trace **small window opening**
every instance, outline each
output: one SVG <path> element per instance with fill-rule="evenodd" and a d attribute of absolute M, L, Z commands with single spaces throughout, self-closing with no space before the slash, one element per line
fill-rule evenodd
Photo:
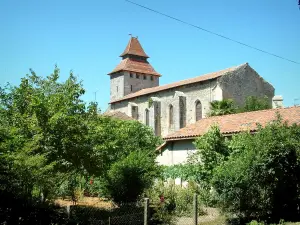
<path fill-rule="evenodd" d="M 133 91 L 133 86 L 131 84 L 131 91 Z"/>
<path fill-rule="evenodd" d="M 152 82 L 154 79 L 152 75 L 151 78 Z"/>
<path fill-rule="evenodd" d="M 133 78 L 133 73 L 130 73 L 130 78 Z"/>
<path fill-rule="evenodd" d="M 139 79 L 139 74 L 136 74 L 136 78 Z"/>
<path fill-rule="evenodd" d="M 143 75 L 143 79 L 146 80 L 147 79 L 146 75 Z"/>

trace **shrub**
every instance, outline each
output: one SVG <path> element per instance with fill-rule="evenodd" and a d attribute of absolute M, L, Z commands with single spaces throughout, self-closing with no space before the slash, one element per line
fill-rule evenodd
<path fill-rule="evenodd" d="M 121 204 L 136 202 L 145 189 L 150 187 L 153 183 L 154 179 L 158 173 L 158 168 L 159 168 L 156 164 L 154 156 L 146 154 L 140 151 L 135 152 L 131 152 L 128 157 L 114 163 L 108 172 L 107 177 L 104 178 L 104 193 L 109 197 L 116 203 L 120 205 Z"/>
<path fill-rule="evenodd" d="M 224 211 L 232 213 L 241 218 L 264 220 L 271 222 L 277 222 L 282 218 L 286 220 L 294 220 L 300 217 L 299 208 L 300 204 L 299 197 L 300 173 L 300 125 L 289 126 L 278 119 L 265 127 L 260 129 L 258 133 L 254 135 L 250 135 L 240 134 L 232 140 L 230 145 L 233 150 L 233 152 L 227 161 L 218 166 L 214 172 L 213 185 L 218 194 L 219 202 Z"/>

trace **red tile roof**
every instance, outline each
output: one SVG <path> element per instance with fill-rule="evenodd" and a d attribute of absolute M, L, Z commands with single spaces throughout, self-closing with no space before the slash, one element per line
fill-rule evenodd
<path fill-rule="evenodd" d="M 219 116 L 205 118 L 187 126 L 163 138 L 163 139 L 167 141 L 185 139 L 193 139 L 206 133 L 213 124 L 217 124 L 219 127 L 221 132 L 228 135 L 236 133 L 247 130 L 251 132 L 257 131 L 257 122 L 263 126 L 265 126 L 269 122 L 276 119 L 276 111 L 281 115 L 283 120 L 288 122 L 289 125 L 295 123 L 300 125 L 300 105 L 299 107 L 295 107 L 276 109 L 263 110 L 251 112 L 249 112 Z"/>
<path fill-rule="evenodd" d="M 127 71 L 139 73 L 143 73 L 152 75 L 157 76 L 161 76 L 160 74 L 156 72 L 152 66 L 147 62 L 135 59 L 127 58 L 121 61 L 113 71 L 108 74 L 108 75 L 121 71 Z"/>
<path fill-rule="evenodd" d="M 127 95 L 122 98 L 110 102 L 110 103 L 114 103 L 133 98 L 153 93 L 181 86 L 194 83 L 201 82 L 217 78 L 226 74 L 226 73 L 235 71 L 243 67 L 248 66 L 248 64 L 246 63 L 241 65 L 229 68 L 219 71 L 207 74 L 193 78 L 180 81 L 165 85 L 149 88 L 143 89 L 141 90 Z"/>
<path fill-rule="evenodd" d="M 103 116 L 106 116 L 115 118 L 123 120 L 133 120 L 133 118 L 122 112 L 118 111 L 111 111 L 103 113 Z"/>
<path fill-rule="evenodd" d="M 123 53 L 120 56 L 122 57 L 128 54 L 132 55 L 141 56 L 146 58 L 150 58 L 149 57 L 144 51 L 141 45 L 136 37 L 131 37 L 127 46 Z"/>

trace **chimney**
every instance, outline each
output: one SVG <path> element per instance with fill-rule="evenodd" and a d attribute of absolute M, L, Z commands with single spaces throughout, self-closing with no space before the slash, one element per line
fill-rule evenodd
<path fill-rule="evenodd" d="M 283 97 L 281 95 L 277 95 L 278 96 L 274 96 L 272 99 L 272 108 L 281 108 L 285 107 L 283 105 Z"/>

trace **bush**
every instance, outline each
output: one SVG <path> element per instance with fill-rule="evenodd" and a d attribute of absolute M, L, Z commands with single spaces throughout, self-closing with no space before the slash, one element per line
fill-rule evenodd
<path fill-rule="evenodd" d="M 299 209 L 300 203 L 299 199 L 300 171 L 300 126 L 295 125 L 291 127 L 284 123 L 279 118 L 265 127 L 260 129 L 258 133 L 253 135 L 247 134 L 241 134 L 231 140 L 230 145 L 232 152 L 228 160 L 215 169 L 212 183 L 218 194 L 219 203 L 225 212 L 229 212 L 241 218 L 262 220 L 270 222 L 278 222 L 281 218 L 287 220 L 292 220 L 299 219 L 300 214 Z"/>
<path fill-rule="evenodd" d="M 135 152 L 131 152 L 128 157 L 113 164 L 108 172 L 107 177 L 104 178 L 104 193 L 116 203 L 119 205 L 129 203 L 136 202 L 145 189 L 150 187 L 153 183 L 155 177 L 157 176 L 159 168 L 156 164 L 154 156 L 146 154 L 140 151 Z"/>
<path fill-rule="evenodd" d="M 164 197 L 163 208 L 168 211 L 171 215 L 173 212 L 177 216 L 191 216 L 193 211 L 193 203 L 194 193 L 197 193 L 199 191 L 196 187 L 192 185 L 188 185 L 188 187 L 184 188 L 177 185 L 171 184 L 173 183 L 166 184 L 162 181 L 156 183 L 152 188 L 146 191 L 146 195 L 150 200 L 153 206 L 162 206 L 160 198 L 162 196 Z M 201 200 L 198 194 L 198 205 L 199 203 L 198 209 L 199 215 L 205 214 L 201 206 Z"/>

